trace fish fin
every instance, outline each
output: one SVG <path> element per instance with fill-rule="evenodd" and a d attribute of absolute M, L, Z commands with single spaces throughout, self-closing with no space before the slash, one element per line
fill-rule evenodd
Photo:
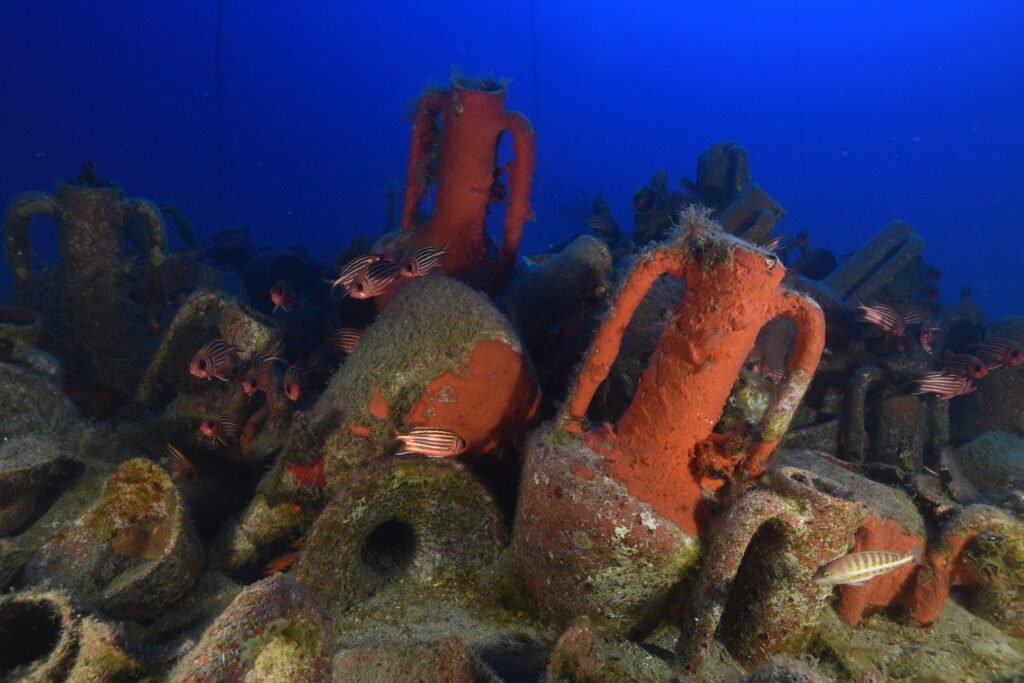
<path fill-rule="evenodd" d="M 855 582 L 848 582 L 843 585 L 852 586 L 856 586 L 858 587 L 866 585 L 867 581 L 859 581 Z"/>
<path fill-rule="evenodd" d="M 914 564 L 920 565 L 924 564 L 924 545 L 918 545 L 913 548 L 911 552 L 913 559 Z"/>

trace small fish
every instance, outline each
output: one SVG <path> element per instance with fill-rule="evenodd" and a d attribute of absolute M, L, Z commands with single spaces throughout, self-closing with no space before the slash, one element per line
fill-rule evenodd
<path fill-rule="evenodd" d="M 962 287 L 961 293 L 961 299 L 965 301 L 970 300 L 972 296 L 973 290 L 972 286 L 969 282 Z"/>
<path fill-rule="evenodd" d="M 927 394 L 934 394 L 942 400 L 947 400 L 973 392 L 977 386 L 971 378 L 956 377 L 939 372 L 931 372 L 913 382 L 915 388 L 912 393 L 916 395 Z"/>
<path fill-rule="evenodd" d="M 296 503 L 290 503 L 287 507 L 287 511 L 292 515 L 299 515 L 302 511 L 302 506 Z"/>
<path fill-rule="evenodd" d="M 778 251 L 785 239 L 785 235 L 780 234 L 764 240 L 758 244 L 760 248 L 771 253 Z"/>
<path fill-rule="evenodd" d="M 299 551 L 292 551 L 281 554 L 269 561 L 264 567 L 264 574 L 271 575 L 275 573 L 283 572 L 290 568 L 298 558 L 300 553 Z"/>
<path fill-rule="evenodd" d="M 356 278 L 364 274 L 369 267 L 375 263 L 381 261 L 384 257 L 379 254 L 365 254 L 352 259 L 343 266 L 338 276 L 332 283 L 332 289 L 341 286 L 347 289 Z"/>
<path fill-rule="evenodd" d="M 936 325 L 928 322 L 924 322 L 920 326 L 917 337 L 919 345 L 929 354 L 934 354 L 931 344 L 934 337 L 941 329 Z"/>
<path fill-rule="evenodd" d="M 326 486 L 324 461 L 322 458 L 308 464 L 302 465 L 291 463 L 285 463 L 286 468 L 300 484 L 317 486 L 322 487 Z"/>
<path fill-rule="evenodd" d="M 390 262 L 381 261 L 371 265 L 360 275 L 355 278 L 349 285 L 349 295 L 356 299 L 365 299 L 374 297 L 384 293 L 393 282 L 398 279 L 403 269 L 402 265 Z"/>
<path fill-rule="evenodd" d="M 942 278 L 942 274 L 940 270 L 933 266 L 925 266 L 924 268 L 923 275 L 926 280 L 932 281 L 936 281 Z"/>
<path fill-rule="evenodd" d="M 1009 339 L 1001 338 L 994 338 L 969 346 L 973 354 L 984 362 L 989 370 L 998 369 L 1004 367 L 1015 367 L 1024 361 L 1024 354 L 1019 345 Z"/>
<path fill-rule="evenodd" d="M 440 248 L 428 246 L 416 250 L 403 264 L 400 273 L 402 277 L 412 278 L 426 275 L 440 266 L 440 259 L 446 252 L 445 248 Z"/>
<path fill-rule="evenodd" d="M 241 430 L 238 424 L 229 416 L 222 415 L 217 417 L 204 420 L 199 424 L 199 431 L 206 436 L 225 446 L 229 445 L 229 441 L 237 441 Z"/>
<path fill-rule="evenodd" d="M 346 354 L 351 354 L 357 349 L 362 337 L 362 331 L 356 328 L 348 327 L 344 327 L 335 331 L 331 336 L 331 344 L 333 349 Z"/>
<path fill-rule="evenodd" d="M 273 312 L 280 310 L 287 312 L 291 312 L 295 307 L 299 300 L 294 292 L 288 282 L 282 279 L 277 281 L 270 290 L 270 299 L 274 306 Z"/>
<path fill-rule="evenodd" d="M 221 338 L 216 338 L 204 345 L 195 355 L 189 364 L 189 372 L 194 376 L 210 380 L 216 378 L 226 382 L 227 380 L 226 373 L 234 364 L 236 348 Z"/>
<path fill-rule="evenodd" d="M 920 564 L 922 560 L 922 547 L 916 547 L 912 552 L 905 554 L 882 551 L 866 551 L 847 554 L 820 567 L 812 578 L 816 585 L 850 585 L 859 586 L 876 577 L 885 574 L 910 563 Z"/>
<path fill-rule="evenodd" d="M 449 429 L 441 428 L 417 427 L 406 433 L 396 435 L 395 439 L 402 444 L 398 455 L 416 454 L 444 458 L 456 456 L 465 451 L 467 444 L 459 435 Z"/>
<path fill-rule="evenodd" d="M 597 235 L 606 236 L 614 236 L 620 234 L 620 229 L 609 209 L 597 211 L 584 221 L 585 225 Z"/>
<path fill-rule="evenodd" d="M 293 364 L 287 368 L 284 376 L 283 387 L 286 395 L 292 401 L 298 401 L 309 384 L 310 380 L 309 372 L 306 368 Z"/>
<path fill-rule="evenodd" d="M 243 392 L 247 395 L 252 395 L 261 390 L 266 391 L 270 386 L 272 380 L 273 364 L 278 363 L 285 363 L 284 359 L 274 356 L 266 356 L 262 354 L 253 354 L 248 363 L 242 385 Z"/>
<path fill-rule="evenodd" d="M 166 443 L 164 449 L 169 459 L 169 466 L 173 475 L 193 481 L 197 480 L 198 476 L 192 464 L 189 460 L 181 451 L 171 444 Z"/>
<path fill-rule="evenodd" d="M 954 354 L 942 360 L 941 367 L 944 374 L 951 375 L 958 378 L 980 379 L 986 376 L 989 371 L 985 363 L 977 357 L 967 354 Z"/>
<path fill-rule="evenodd" d="M 896 309 L 885 304 L 877 304 L 873 306 L 862 305 L 857 307 L 856 312 L 858 321 L 871 324 L 879 328 L 888 335 L 901 338 L 905 332 L 905 323 L 902 316 Z"/>
<path fill-rule="evenodd" d="M 921 323 L 931 319 L 933 315 L 931 307 L 925 304 L 919 304 L 910 308 L 901 316 L 905 325 L 911 325 Z"/>

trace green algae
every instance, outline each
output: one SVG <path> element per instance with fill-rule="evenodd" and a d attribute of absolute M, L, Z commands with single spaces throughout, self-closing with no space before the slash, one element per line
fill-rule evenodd
<path fill-rule="evenodd" d="M 310 671 L 312 661 L 318 657 L 325 644 L 321 642 L 321 630 L 319 625 L 313 621 L 282 618 L 270 623 L 258 634 L 243 644 L 240 658 L 243 668 L 247 670 L 259 680 L 272 681 L 290 681 L 299 680 Z"/>

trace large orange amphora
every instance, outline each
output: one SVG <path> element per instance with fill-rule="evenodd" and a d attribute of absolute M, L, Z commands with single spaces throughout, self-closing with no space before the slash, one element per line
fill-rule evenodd
<path fill-rule="evenodd" d="M 785 270 L 773 255 L 725 233 L 706 227 L 687 230 L 671 241 L 642 254 L 623 285 L 611 311 L 598 330 L 561 417 L 537 430 L 528 444 L 516 522 L 515 556 L 518 576 L 544 612 L 567 619 L 583 614 L 630 631 L 653 617 L 673 587 L 697 561 L 700 534 L 709 515 L 704 500 L 740 471 L 758 477 L 789 423 L 815 371 L 824 343 L 824 317 L 813 300 L 779 287 Z M 670 316 L 631 403 L 617 423 L 587 430 L 583 422 L 591 400 L 617 357 L 624 332 L 640 302 L 662 274 L 685 279 L 687 291 Z M 765 324 L 780 315 L 795 322 L 796 333 L 784 380 L 777 386 L 756 434 L 733 438 L 713 434 L 740 371 Z M 714 226 L 706 219 L 697 226 Z"/>

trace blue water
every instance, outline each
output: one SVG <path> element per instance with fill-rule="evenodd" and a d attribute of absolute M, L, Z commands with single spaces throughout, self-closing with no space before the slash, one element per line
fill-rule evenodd
<path fill-rule="evenodd" d="M 1019 311 L 1024 215 L 1017 200 L 1024 187 L 1024 2 L 562 2 L 558 1 L 365 4 L 223 0 L 218 21 L 218 2 L 130 3 L 96 0 L 89 2 L 0 2 L 0 197 L 5 202 L 19 190 L 50 190 L 57 179 L 75 175 L 83 160 L 95 159 L 100 175 L 117 180 L 130 195 L 170 201 L 183 208 L 205 238 L 224 224 L 250 224 L 259 243 L 306 244 L 325 256 L 360 233 L 377 235 L 384 226 L 388 178 L 402 180 L 409 141 L 408 109 L 419 91 L 456 73 L 512 78 L 508 106 L 529 115 L 537 130 L 538 164 L 533 199 L 538 221 L 528 225 L 523 247 L 530 252 L 579 229 L 594 194 L 607 194 L 620 223 L 630 227 L 629 198 L 658 168 L 693 177 L 697 155 L 714 141 L 737 140 L 750 149 L 753 178 L 789 210 L 783 226 L 791 234 L 806 227 L 813 242 L 844 255 L 894 218 L 906 220 L 927 239 L 926 260 L 943 270 L 943 299 L 953 301 L 967 281 L 991 319 Z"/>

